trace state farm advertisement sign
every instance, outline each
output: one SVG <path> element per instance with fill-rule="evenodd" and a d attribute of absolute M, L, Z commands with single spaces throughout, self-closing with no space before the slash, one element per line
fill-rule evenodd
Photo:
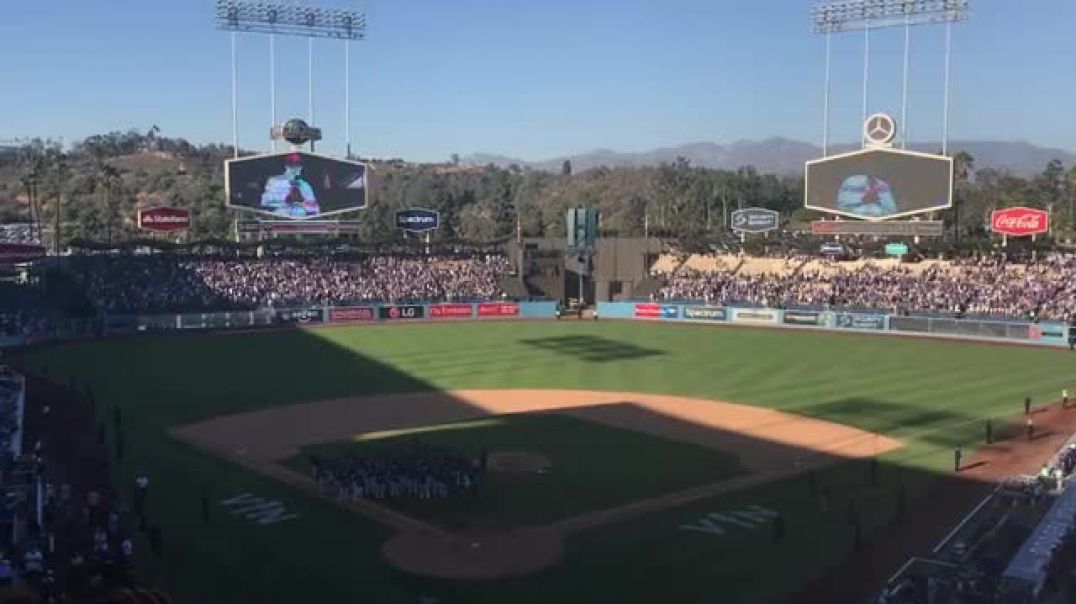
<path fill-rule="evenodd" d="M 1049 212 L 1025 207 L 1015 207 L 1001 210 L 995 210 L 991 215 L 991 230 L 1002 235 L 1013 236 L 1027 236 L 1045 233 L 1049 231 Z"/>
<path fill-rule="evenodd" d="M 157 232 L 172 232 L 185 230 L 190 227 L 190 211 L 186 209 L 158 207 L 138 211 L 137 217 L 139 229 Z"/>
<path fill-rule="evenodd" d="M 439 305 L 433 305 L 429 307 L 429 318 L 470 318 L 472 315 L 472 306 L 469 304 L 441 304 Z"/>
<path fill-rule="evenodd" d="M 511 303 L 484 303 L 478 305 L 478 316 L 483 317 L 499 317 L 518 316 L 520 312 L 520 305 Z"/>
<path fill-rule="evenodd" d="M 634 307 L 634 317 L 651 318 L 657 318 L 662 316 L 662 305 L 650 303 L 637 303 Z"/>

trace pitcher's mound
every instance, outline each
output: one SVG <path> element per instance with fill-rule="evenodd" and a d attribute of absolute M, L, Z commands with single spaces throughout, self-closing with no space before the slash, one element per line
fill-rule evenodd
<path fill-rule="evenodd" d="M 522 529 L 520 530 L 483 533 L 464 533 L 451 535 L 432 531 L 413 530 L 399 533 L 384 544 L 382 551 L 384 556 L 397 567 L 414 574 L 453 579 L 492 579 L 529 574 L 557 563 L 563 555 L 563 542 L 560 536 L 550 531 L 538 529 Z"/>
<path fill-rule="evenodd" d="M 487 468 L 494 472 L 518 474 L 541 473 L 546 473 L 551 466 L 550 460 L 545 456 L 532 453 L 516 451 L 498 451 L 490 454 L 487 460 Z"/>

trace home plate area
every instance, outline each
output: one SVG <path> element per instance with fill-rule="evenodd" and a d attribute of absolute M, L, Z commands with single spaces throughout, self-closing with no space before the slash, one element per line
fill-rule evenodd
<path fill-rule="evenodd" d="M 176 429 L 173 436 L 202 449 L 298 487 L 392 527 L 397 533 L 381 548 L 387 560 L 408 572 L 439 577 L 482 579 L 528 574 L 555 563 L 563 556 L 565 538 L 574 533 L 755 486 L 842 460 L 880 455 L 901 445 L 895 440 L 839 424 L 756 407 L 689 398 L 617 392 L 542 390 L 492 390 L 484 391 L 427 392 L 325 401 L 222 417 Z M 737 531 L 758 531 L 781 520 L 774 510 L 743 503 L 683 523 L 672 530 L 718 537 Z"/>

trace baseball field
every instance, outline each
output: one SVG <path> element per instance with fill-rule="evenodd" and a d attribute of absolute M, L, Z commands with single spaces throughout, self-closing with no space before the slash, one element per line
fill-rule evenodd
<path fill-rule="evenodd" d="M 635 322 L 570 322 L 445 323 L 212 334 L 157 335 L 71 344 L 29 352 L 18 362 L 33 372 L 91 387 L 110 443 L 123 438 L 123 459 L 113 458 L 117 485 L 124 495 L 139 472 L 151 477 L 148 512 L 163 531 L 164 556 L 138 555 L 140 571 L 186 602 L 773 602 L 788 597 L 866 542 L 900 530 L 898 517 L 929 512 L 935 487 L 951 473 L 955 445 L 973 449 L 981 443 L 984 422 L 1017 416 L 1026 395 L 1043 405 L 1074 384 L 1074 357 L 1066 351 L 852 335 Z M 477 492 L 463 497 L 341 500 L 311 480 L 311 458 L 396 451 L 416 441 L 488 460 L 487 477 Z"/>

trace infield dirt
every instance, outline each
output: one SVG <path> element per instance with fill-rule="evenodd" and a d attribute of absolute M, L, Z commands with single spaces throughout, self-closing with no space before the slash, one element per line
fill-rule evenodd
<path fill-rule="evenodd" d="M 216 418 L 172 429 L 171 435 L 184 442 L 290 484 L 319 493 L 309 477 L 285 468 L 281 462 L 299 453 L 304 446 L 350 439 L 362 434 L 436 425 L 508 413 L 553 412 L 736 454 L 746 474 L 559 520 L 547 525 L 506 530 L 450 532 L 371 501 L 343 502 L 325 497 L 394 528 L 398 533 L 382 547 L 388 561 L 409 572 L 447 578 L 485 579 L 527 574 L 556 563 L 562 555 L 566 535 L 760 484 L 844 460 L 879 455 L 902 446 L 898 440 L 832 422 L 756 407 L 701 399 L 632 393 L 565 390 L 467 390 L 447 392 L 434 391 L 332 400 L 287 406 Z"/>

